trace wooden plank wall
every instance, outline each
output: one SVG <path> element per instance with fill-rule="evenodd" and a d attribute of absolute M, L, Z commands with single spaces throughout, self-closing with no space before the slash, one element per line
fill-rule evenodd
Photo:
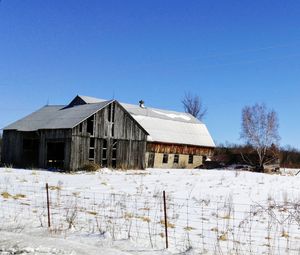
<path fill-rule="evenodd" d="M 146 166 L 145 159 L 146 141 L 138 141 L 122 140 L 118 140 L 117 155 L 118 155 L 117 168 L 122 169 L 144 169 Z"/>
<path fill-rule="evenodd" d="M 184 145 L 170 144 L 162 143 L 152 142 L 147 144 L 147 152 L 161 153 L 165 153 L 170 154 L 170 153 L 175 154 L 185 154 L 200 155 L 204 155 L 208 156 L 212 155 L 214 148 L 188 145 Z"/>
<path fill-rule="evenodd" d="M 94 132 L 95 146 L 95 163 L 101 165 L 102 161 L 102 156 L 103 140 L 107 140 L 107 149 L 108 167 L 111 167 L 113 141 L 117 140 L 117 168 L 126 169 L 141 169 L 145 168 L 145 159 L 147 134 L 145 132 L 123 108 L 117 103 L 113 103 L 115 106 L 114 122 L 108 120 L 110 106 L 107 106 L 95 114 Z M 87 119 L 73 128 L 72 133 L 71 164 L 71 169 L 78 169 L 89 162 L 88 158 L 90 145 L 90 139 L 91 135 L 87 132 Z M 114 134 L 112 137 L 112 129 L 114 125 Z"/>
<path fill-rule="evenodd" d="M 70 164 L 71 136 L 71 130 L 60 129 L 62 130 L 43 130 L 32 132 L 23 132 L 12 130 L 4 130 L 3 137 L 3 141 L 2 162 L 6 164 L 12 164 L 18 167 L 26 167 L 26 160 L 23 156 L 23 143 L 24 139 L 30 139 L 37 140 L 39 144 L 39 152 L 37 156 L 38 158 L 38 164 L 33 167 L 47 168 L 47 142 L 65 142 L 65 155 L 64 168 L 69 170 Z"/>
<path fill-rule="evenodd" d="M 65 144 L 65 153 L 64 151 L 65 156 L 64 165 L 64 169 L 69 170 L 70 168 L 70 161 L 71 149 L 72 133 L 70 129 L 51 129 L 49 130 L 40 130 L 39 133 L 40 140 L 39 153 L 39 167 L 44 168 L 48 167 L 47 166 L 47 143 L 50 142 L 64 142 Z"/>
<path fill-rule="evenodd" d="M 22 144 L 22 140 L 19 132 L 18 132 L 14 130 L 4 130 L 3 133 L 2 155 L 1 157 L 4 164 L 12 164 L 16 166 L 22 165 L 21 164 Z"/>

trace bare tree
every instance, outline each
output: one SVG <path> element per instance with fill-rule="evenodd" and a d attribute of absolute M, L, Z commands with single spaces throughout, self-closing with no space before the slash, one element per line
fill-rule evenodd
<path fill-rule="evenodd" d="M 253 106 L 247 106 L 243 108 L 242 113 L 242 123 L 241 138 L 245 140 L 247 144 L 251 146 L 255 152 L 257 156 L 255 162 L 245 159 L 247 161 L 258 168 L 259 171 L 264 171 L 264 165 L 269 163 L 273 161 L 278 158 L 278 145 L 280 138 L 278 131 L 279 124 L 277 114 L 274 110 L 270 110 L 263 104 L 256 104 Z"/>
<path fill-rule="evenodd" d="M 201 99 L 200 100 L 199 96 L 191 94 L 192 93 L 185 93 L 185 95 L 183 99 L 182 98 L 182 102 L 185 112 L 190 114 L 194 116 L 196 118 L 200 120 L 202 120 L 206 114 L 207 113 L 207 109 L 203 106 Z"/>

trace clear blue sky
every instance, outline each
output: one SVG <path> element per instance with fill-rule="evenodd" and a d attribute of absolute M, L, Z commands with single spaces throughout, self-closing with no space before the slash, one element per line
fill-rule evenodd
<path fill-rule="evenodd" d="M 77 94 L 87 95 L 109 99 L 113 97 L 123 102 L 136 103 L 142 98 L 148 106 L 182 111 L 181 100 L 186 90 L 199 95 L 208 109 L 205 121 L 217 143 L 232 142 L 240 143 L 241 108 L 245 105 L 264 102 L 279 113 L 281 145 L 289 144 L 300 149 L 300 99 L 300 1 L 266 1 L 262 0 L 240 1 L 135 0 L 104 1 L 94 0 L 25 0 L 1 0 L 0 5 L 0 122 L 1 128 L 46 104 L 66 104 Z"/>

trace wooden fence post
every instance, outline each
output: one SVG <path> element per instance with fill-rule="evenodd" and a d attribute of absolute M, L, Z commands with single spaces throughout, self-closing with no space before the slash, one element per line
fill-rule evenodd
<path fill-rule="evenodd" d="M 166 196 L 165 191 L 163 191 L 163 195 L 164 207 L 164 216 L 165 230 L 166 244 L 166 248 L 167 250 L 169 246 L 168 243 L 168 226 L 167 215 L 166 200 Z"/>
<path fill-rule="evenodd" d="M 50 208 L 49 193 L 49 188 L 48 183 L 46 183 L 46 187 L 47 201 L 47 207 L 48 221 L 48 225 L 49 229 L 51 227 L 50 216 Z"/>

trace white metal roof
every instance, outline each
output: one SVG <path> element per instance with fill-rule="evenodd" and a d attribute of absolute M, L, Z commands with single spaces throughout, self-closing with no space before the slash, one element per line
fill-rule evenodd
<path fill-rule="evenodd" d="M 205 124 L 201 123 L 190 123 L 178 121 L 163 119 L 155 118 L 146 116 L 138 115 L 132 115 L 139 123 L 149 134 L 148 141 L 154 141 L 166 143 L 181 144 L 200 146 L 211 147 L 215 147 L 213 140 L 208 131 Z"/>
<path fill-rule="evenodd" d="M 133 115 L 138 115 L 151 117 L 161 119 L 171 120 L 175 121 L 191 123 L 201 123 L 200 121 L 191 115 L 187 113 L 173 111 L 165 110 L 154 108 L 144 107 L 144 108 L 137 105 L 121 103 L 122 106 L 129 112 Z"/>
<path fill-rule="evenodd" d="M 149 134 L 148 141 L 162 142 L 165 143 L 182 144 L 200 146 L 211 147 L 215 147 L 215 144 L 205 124 L 200 121 L 191 115 L 187 113 L 178 112 L 146 107 L 144 108 L 137 105 L 127 104 L 121 103 L 122 105 L 137 121 Z"/>

